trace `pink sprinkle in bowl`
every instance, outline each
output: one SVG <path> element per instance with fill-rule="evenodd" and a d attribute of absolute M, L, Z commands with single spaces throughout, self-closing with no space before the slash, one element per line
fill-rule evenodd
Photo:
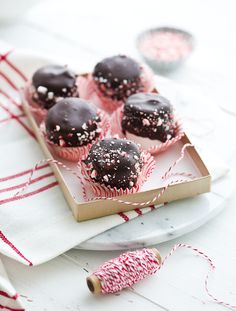
<path fill-rule="evenodd" d="M 136 42 L 137 48 L 142 57 L 149 66 L 155 71 L 159 73 L 167 73 L 173 71 L 179 67 L 185 62 L 192 52 L 194 48 L 194 40 L 193 36 L 189 33 L 183 30 L 175 28 L 169 27 L 158 27 L 145 31 L 139 35 Z"/>

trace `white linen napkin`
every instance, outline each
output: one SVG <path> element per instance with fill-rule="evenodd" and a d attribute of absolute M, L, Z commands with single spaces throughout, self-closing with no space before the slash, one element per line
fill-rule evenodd
<path fill-rule="evenodd" d="M 20 99 L 17 89 L 24 84 L 25 75 L 31 74 L 32 70 L 31 59 L 15 51 L 10 51 L 9 46 L 0 42 L 0 143 L 1 147 L 0 158 L 0 252 L 24 264 L 35 265 L 45 262 L 53 258 L 86 240 L 102 232 L 138 216 L 137 212 L 133 211 L 118 215 L 114 215 L 80 223 L 75 221 L 49 166 L 45 164 L 40 166 L 33 176 L 34 181 L 24 194 L 15 195 L 23 186 L 28 179 L 29 173 L 38 161 L 44 158 L 39 146 L 35 139 L 20 105 Z M 0 308 L 12 308 L 20 311 L 24 310 L 19 297 L 10 283 L 2 264 L 0 260 Z M 203 157 L 209 167 L 214 181 L 227 173 L 228 169 L 224 163 L 204 150 Z M 152 208 L 144 208 L 141 213 L 148 213 Z"/>
<path fill-rule="evenodd" d="M 23 311 L 24 309 L 20 299 L 20 297 L 16 292 L 9 280 L 5 270 L 1 261 L 0 259 L 0 309 L 9 310 Z"/>
<path fill-rule="evenodd" d="M 17 51 L 2 51 L 0 61 L 0 128 L 1 132 L 0 139 L 1 148 L 0 157 L 0 252 L 25 264 L 36 265 L 47 261 L 92 237 L 139 215 L 134 211 L 105 217 L 80 223 L 76 222 L 48 165 L 42 165 L 33 176 L 34 181 L 29 187 L 24 194 L 15 195 L 28 179 L 30 169 L 44 157 L 36 141 L 21 107 L 18 90 L 25 82 L 25 75 L 29 75 L 32 71 L 32 58 L 24 56 Z M 223 163 L 219 163 L 212 168 L 211 174 L 216 177 L 222 176 L 227 170 Z M 141 211 L 146 214 L 152 208 L 146 208 Z"/>

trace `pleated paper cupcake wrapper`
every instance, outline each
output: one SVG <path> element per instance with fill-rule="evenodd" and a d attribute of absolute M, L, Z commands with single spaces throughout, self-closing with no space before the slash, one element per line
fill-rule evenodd
<path fill-rule="evenodd" d="M 93 79 L 92 74 L 88 73 L 88 74 L 81 75 L 77 77 L 78 90 L 80 97 L 89 100 L 98 107 L 110 113 L 111 113 L 124 104 L 124 101 L 120 100 L 113 100 L 103 95 L 97 86 Z M 142 75 L 142 82 L 144 86 L 144 88 L 143 92 L 152 92 L 154 89 L 154 77 L 152 72 L 146 65 L 142 65 L 143 72 Z"/>
<path fill-rule="evenodd" d="M 99 111 L 99 116 L 100 114 L 101 120 L 100 125 L 101 131 L 100 135 L 90 143 L 85 146 L 73 147 L 62 147 L 57 145 L 53 143 L 47 138 L 46 134 L 45 123 L 43 122 L 41 123 L 40 128 L 41 132 L 42 132 L 45 139 L 50 148 L 56 155 L 62 159 L 69 161 L 76 162 L 80 161 L 86 158 L 93 144 L 99 140 L 105 138 L 108 133 L 110 129 L 110 124 L 109 119 L 105 112 L 103 112 Z"/>
<path fill-rule="evenodd" d="M 25 100 L 28 102 L 30 110 L 37 124 L 39 124 L 43 122 L 47 114 L 48 110 L 41 107 L 32 99 L 32 94 L 30 90 L 31 86 L 31 82 L 29 81 L 28 81 L 22 92 Z"/>
<path fill-rule="evenodd" d="M 131 188 L 122 189 L 117 189 L 116 187 L 112 188 L 96 182 L 91 178 L 89 173 L 91 170 L 83 161 L 79 166 L 81 170 L 81 175 L 84 181 L 84 187 L 86 195 L 85 199 L 88 201 L 98 199 L 105 198 L 118 197 L 116 196 L 126 195 L 138 192 L 142 186 L 150 176 L 155 168 L 156 164 L 154 159 L 148 151 L 142 151 L 141 156 L 143 160 L 144 164 L 142 168 L 140 176 L 138 178 L 136 185 Z"/>
<path fill-rule="evenodd" d="M 154 155 L 160 154 L 161 153 L 165 151 L 170 147 L 172 146 L 183 137 L 184 134 L 181 121 L 178 117 L 175 117 L 176 123 L 176 136 L 173 138 L 165 142 L 158 145 L 154 145 L 151 147 L 147 149 L 147 151 Z M 118 109 L 112 114 L 111 119 L 111 133 L 113 136 L 117 136 L 121 138 L 125 138 L 125 135 L 122 130 L 121 123 L 123 116 L 123 107 L 121 107 Z M 142 145 L 140 146 L 144 149 L 145 149 Z"/>

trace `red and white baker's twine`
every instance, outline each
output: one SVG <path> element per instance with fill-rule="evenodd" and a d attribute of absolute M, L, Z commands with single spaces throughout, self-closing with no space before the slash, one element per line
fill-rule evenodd
<path fill-rule="evenodd" d="M 101 290 L 102 294 L 106 294 L 113 293 L 120 291 L 125 288 L 130 287 L 134 284 L 147 277 L 155 273 L 160 270 L 170 256 L 172 256 L 175 251 L 180 248 L 184 248 L 189 249 L 193 251 L 197 254 L 201 256 L 209 263 L 210 267 L 210 271 L 215 271 L 215 266 L 211 258 L 202 251 L 187 244 L 180 243 L 175 245 L 160 264 L 154 252 L 150 249 L 144 249 L 131 252 L 127 252 L 122 254 L 117 258 L 112 259 L 106 262 L 97 269 L 93 274 L 98 278 L 100 282 Z M 205 279 L 205 289 L 208 296 L 216 303 L 231 309 L 234 310 L 236 309 L 236 305 L 230 304 L 218 299 L 210 292 L 208 287 L 209 273 L 208 273 Z"/>
<path fill-rule="evenodd" d="M 179 243 L 181 244 L 176 244 L 166 256 L 163 261 L 161 266 L 163 266 L 169 257 L 172 256 L 175 251 L 180 248 L 185 248 L 193 250 L 196 253 L 204 258 L 208 262 L 210 266 L 210 270 L 208 274 L 206 275 L 204 283 L 205 287 L 205 290 L 208 296 L 216 303 L 231 309 L 234 310 L 236 310 L 236 305 L 233 305 L 225 302 L 217 298 L 209 291 L 208 284 L 210 272 L 213 272 L 216 268 L 211 258 L 202 251 L 197 248 L 194 248 L 193 246 L 186 244 Z"/>
<path fill-rule="evenodd" d="M 127 287 L 130 287 L 134 284 L 138 282 L 148 276 L 153 274 L 158 271 L 160 266 L 158 261 L 154 254 L 151 250 L 147 249 L 142 249 L 144 250 L 139 250 L 122 254 L 117 258 L 110 260 L 106 262 L 95 271 L 94 276 L 95 274 L 100 281 L 102 294 L 105 294 L 118 292 Z"/>
<path fill-rule="evenodd" d="M 163 180 L 168 179 L 166 178 L 170 177 L 170 173 L 175 166 L 184 158 L 186 148 L 191 147 L 195 147 L 192 144 L 188 143 L 186 144 L 185 144 L 181 150 L 181 152 L 180 156 L 169 168 L 162 177 Z M 181 173 L 181 175 L 185 175 L 186 177 L 186 173 Z"/>

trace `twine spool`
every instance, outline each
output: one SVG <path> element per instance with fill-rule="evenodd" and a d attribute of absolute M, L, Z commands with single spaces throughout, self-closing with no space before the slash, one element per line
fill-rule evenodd
<path fill-rule="evenodd" d="M 207 261 L 210 267 L 211 272 L 215 270 L 215 266 L 211 258 L 205 253 L 197 248 L 187 244 L 180 243 L 173 246 L 169 253 L 162 259 L 160 254 L 156 248 L 150 249 L 146 248 L 139 250 L 122 254 L 118 257 L 110 260 L 101 265 L 95 272 L 86 279 L 89 290 L 94 294 L 108 294 L 117 292 L 127 287 L 132 287 L 132 285 L 149 276 L 157 272 L 165 263 L 167 259 L 173 255 L 176 250 L 182 248 L 190 250 Z M 211 293 L 208 288 L 209 272 L 205 278 L 205 290 L 208 296 L 216 303 L 232 310 L 236 310 L 236 305 L 234 305 L 218 298 Z"/>
<path fill-rule="evenodd" d="M 154 273 L 160 268 L 162 261 L 161 256 L 159 252 L 155 247 L 151 249 L 144 249 L 131 252 L 127 252 L 118 257 L 107 262 L 103 265 L 98 268 L 96 272 L 95 272 L 87 278 L 87 285 L 90 291 L 95 294 L 101 294 L 112 293 L 117 292 L 126 287 L 129 287 L 141 280 Z"/>

